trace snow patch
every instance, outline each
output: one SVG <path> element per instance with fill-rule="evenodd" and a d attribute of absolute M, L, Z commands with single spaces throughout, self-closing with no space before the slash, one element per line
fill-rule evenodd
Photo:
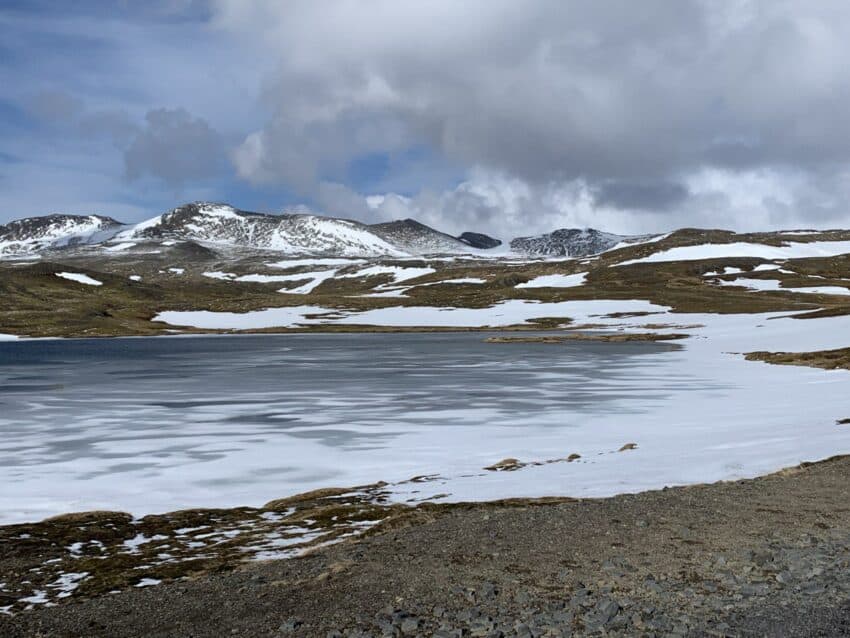
<path fill-rule="evenodd" d="M 436 272 L 436 270 L 430 267 L 417 267 L 384 266 L 376 265 L 351 273 L 340 275 L 341 278 L 362 278 L 379 275 L 388 274 L 392 275 L 394 284 L 404 281 L 424 276 Z"/>
<path fill-rule="evenodd" d="M 80 572 L 78 573 L 67 573 L 63 574 L 55 581 L 48 586 L 52 589 L 58 590 L 57 597 L 62 598 L 70 597 L 84 579 L 89 576 L 89 572 Z"/>
<path fill-rule="evenodd" d="M 823 294 L 834 295 L 850 295 L 850 289 L 844 287 L 834 286 L 790 287 L 782 287 L 780 280 L 768 279 L 760 279 L 739 278 L 730 281 L 724 280 L 720 280 L 716 283 L 723 286 L 743 286 L 755 291 L 775 291 L 795 293 Z"/>
<path fill-rule="evenodd" d="M 743 270 L 739 268 L 735 267 L 726 267 L 721 271 L 716 271 L 708 272 L 703 275 L 706 277 L 724 275 L 734 274 L 738 274 L 743 272 Z"/>
<path fill-rule="evenodd" d="M 137 245 L 137 242 L 122 242 L 117 244 L 104 246 L 104 250 L 111 252 L 116 252 L 126 250 L 133 247 Z"/>
<path fill-rule="evenodd" d="M 205 277 L 217 279 L 222 280 L 233 280 L 238 276 L 233 273 L 218 271 L 209 271 L 201 273 Z"/>
<path fill-rule="evenodd" d="M 103 285 L 103 283 L 88 276 L 82 273 L 60 272 L 55 276 L 86 285 L 97 286 Z"/>
<path fill-rule="evenodd" d="M 483 284 L 487 283 L 487 280 L 479 278 L 458 278 L 454 279 L 443 280 L 438 282 L 432 282 L 428 284 L 422 284 L 425 285 L 455 284 Z"/>
<path fill-rule="evenodd" d="M 309 294 L 323 282 L 334 277 L 336 273 L 335 269 L 330 271 L 320 271 L 294 274 L 288 276 L 288 281 L 297 281 L 303 279 L 310 279 L 310 281 L 295 288 L 282 288 L 277 292 L 291 294 Z"/>
<path fill-rule="evenodd" d="M 314 266 L 318 265 L 337 266 L 342 266 L 355 265 L 365 263 L 365 260 L 360 259 L 342 258 L 316 258 L 312 259 L 306 258 L 304 259 L 294 259 L 278 261 L 266 264 L 267 266 L 282 269 L 286 269 L 304 266 Z"/>
<path fill-rule="evenodd" d="M 303 315 L 329 313 L 333 311 L 322 307 L 314 306 L 296 306 L 292 307 L 273 308 L 257 311 L 242 313 L 203 311 L 166 311 L 155 316 L 152 320 L 178 326 L 190 326 L 198 328 L 232 330 L 240 330 L 273 327 L 294 327 L 301 324 L 315 323 L 315 320 L 307 320 Z"/>
<path fill-rule="evenodd" d="M 575 287 L 583 285 L 586 281 L 587 272 L 568 275 L 556 274 L 539 276 L 527 282 L 516 285 L 515 288 L 531 288 L 554 287 L 564 288 L 569 287 Z"/>
<path fill-rule="evenodd" d="M 134 586 L 137 588 L 142 588 L 146 587 L 159 585 L 162 581 L 160 579 L 150 578 L 143 578 Z"/>

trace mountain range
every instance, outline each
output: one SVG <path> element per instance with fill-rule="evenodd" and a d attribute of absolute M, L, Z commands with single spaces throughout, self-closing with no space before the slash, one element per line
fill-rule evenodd
<path fill-rule="evenodd" d="M 441 232 L 413 219 L 399 220 L 369 225 L 353 220 L 307 214 L 266 214 L 240 210 L 225 204 L 197 202 L 181 206 L 138 224 L 125 224 L 108 217 L 96 215 L 82 216 L 56 214 L 13 221 L 0 227 L 0 257 L 18 257 L 39 255 L 46 252 L 80 249 L 109 252 L 128 250 L 152 244 L 170 246 L 183 242 L 191 242 L 216 249 L 248 249 L 297 256 L 401 257 L 420 255 L 486 253 L 502 245 L 501 241 L 483 233 L 469 231 L 456 236 Z M 526 255 L 584 256 L 605 251 L 618 245 L 646 239 L 612 234 L 590 229 L 561 229 L 545 235 L 517 238 L 509 243 L 511 252 Z"/>

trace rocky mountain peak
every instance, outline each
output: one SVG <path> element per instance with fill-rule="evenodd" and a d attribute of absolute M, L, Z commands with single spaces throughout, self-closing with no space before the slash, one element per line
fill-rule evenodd
<path fill-rule="evenodd" d="M 597 254 L 610 249 L 620 243 L 627 243 L 645 240 L 645 236 L 627 236 L 604 232 L 591 228 L 580 229 L 576 228 L 565 228 L 556 230 L 550 233 L 528 237 L 521 237 L 511 240 L 510 247 L 515 252 L 531 255 L 542 255 L 580 257 Z"/>

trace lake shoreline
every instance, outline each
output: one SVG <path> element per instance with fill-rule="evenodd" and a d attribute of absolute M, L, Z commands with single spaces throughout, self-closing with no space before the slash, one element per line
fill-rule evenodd
<path fill-rule="evenodd" d="M 665 489 L 606 498 L 548 502 L 537 500 L 421 507 L 358 538 L 316 550 L 298 559 L 219 565 L 217 569 L 155 587 L 126 589 L 119 594 L 96 596 L 0 618 L 0 633 L 11 638 L 40 635 L 157 636 L 310 636 L 453 635 L 458 628 L 476 631 L 481 635 L 526 635 L 520 625 L 544 635 L 583 635 L 604 630 L 610 635 L 814 635 L 835 635 L 850 619 L 845 601 L 850 590 L 850 512 L 846 507 L 850 456 L 801 465 L 755 479 Z"/>

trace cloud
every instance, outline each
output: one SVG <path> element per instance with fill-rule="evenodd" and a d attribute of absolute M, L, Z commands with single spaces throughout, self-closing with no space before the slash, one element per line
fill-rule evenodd
<path fill-rule="evenodd" d="M 370 152 L 394 153 L 407 145 L 426 145 L 450 163 L 519 180 L 544 196 L 556 186 L 571 191 L 584 184 L 582 202 L 603 214 L 606 209 L 668 213 L 668 226 L 702 217 L 708 196 L 686 185 L 707 171 L 752 175 L 761 172 L 802 175 L 811 188 L 837 189 L 837 181 L 822 177 L 850 166 L 850 129 L 845 124 L 850 87 L 850 5 L 840 0 L 801 4 L 787 0 L 740 0 L 729 4 L 695 0 L 626 3 L 619 1 L 541 0 L 531 3 L 496 0 L 409 2 L 402 0 L 376 0 L 367 7 L 344 0 L 286 2 L 218 0 L 213 5 L 213 24 L 279 64 L 266 80 L 262 96 L 270 114 L 265 124 L 244 137 L 235 154 L 239 175 L 258 183 L 287 183 L 303 190 L 328 178 L 335 168 Z M 497 218 L 478 205 L 458 207 L 477 217 Z M 452 205 L 474 196 L 460 188 L 444 205 Z M 848 215 L 837 208 L 819 208 L 817 214 Z"/>
<path fill-rule="evenodd" d="M 195 117 L 183 109 L 160 109 L 150 110 L 145 117 L 146 125 L 134 138 L 124 154 L 126 176 L 131 180 L 149 176 L 161 179 L 172 188 L 181 188 L 187 181 L 203 179 L 214 176 L 221 171 L 224 152 L 222 141 L 219 135 L 204 119 Z"/>
<path fill-rule="evenodd" d="M 409 198 L 392 193 L 361 197 L 372 211 L 364 219 L 379 221 L 411 217 L 454 235 L 468 230 L 489 233 L 503 240 L 552 231 L 557 228 L 594 227 L 625 234 L 659 233 L 686 226 L 752 231 L 774 228 L 834 228 L 836 218 L 846 214 L 844 204 L 850 197 L 850 169 L 837 176 L 829 172 L 817 178 L 799 171 L 705 169 L 690 176 L 684 184 L 666 185 L 660 189 L 674 191 L 673 200 L 664 205 L 636 210 L 635 200 L 646 196 L 640 193 L 627 199 L 627 205 L 621 207 L 620 202 L 600 200 L 598 189 L 582 179 L 570 181 L 533 182 L 485 170 L 474 170 L 469 179 L 452 188 L 439 191 L 423 191 Z M 351 190 L 334 202 L 334 210 L 338 215 L 341 209 L 359 210 L 362 205 Z M 652 201 L 658 201 L 654 189 L 649 189 Z"/>
<path fill-rule="evenodd" d="M 39 0 L 0 9 L 0 85 L 9 88 L 0 104 L 0 152 L 23 160 L 19 165 L 2 164 L 9 185 L 26 169 L 56 176 L 49 199 L 0 190 L 0 215 L 7 216 L 49 200 L 57 209 L 112 200 L 115 206 L 167 205 L 190 193 L 274 211 L 295 200 L 327 213 L 374 220 L 411 215 L 454 232 L 471 229 L 507 236 L 587 224 L 624 232 L 663 231 L 675 226 L 842 225 L 849 221 L 850 129 L 845 124 L 850 85 L 850 6 L 842 0 L 802 3 L 789 0 L 586 1 L 582 0 L 430 0 L 313 1 L 161 0 L 145 4 L 123 2 L 109 10 L 92 0 L 66 6 Z"/>
<path fill-rule="evenodd" d="M 685 201 L 689 193 L 686 187 L 679 183 L 667 181 L 653 182 L 609 181 L 602 182 L 594 192 L 594 201 L 601 206 L 609 206 L 626 209 L 664 211 Z"/>

